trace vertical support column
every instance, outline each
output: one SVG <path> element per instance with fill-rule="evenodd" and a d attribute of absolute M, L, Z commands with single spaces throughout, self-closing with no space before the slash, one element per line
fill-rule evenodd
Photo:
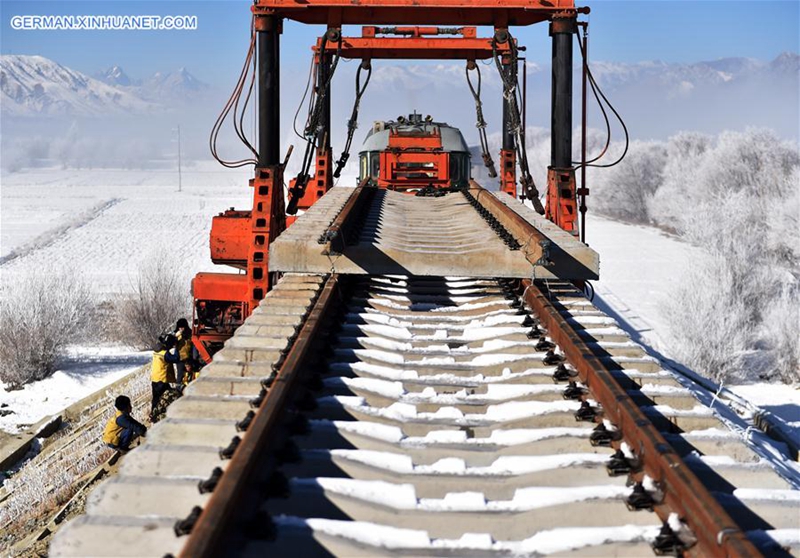
<path fill-rule="evenodd" d="M 248 306 L 245 317 L 252 312 L 271 287 L 268 264 L 268 253 L 269 245 L 285 227 L 285 212 L 282 188 L 282 166 L 280 162 L 280 44 L 281 20 L 274 16 L 256 16 L 256 24 L 258 56 L 258 93 L 259 157 L 254 179 L 250 183 L 253 188 L 253 205 L 251 213 L 251 237 L 247 264 Z"/>
<path fill-rule="evenodd" d="M 567 231 L 577 236 L 577 209 L 575 189 L 575 173 L 572 162 L 572 92 L 573 36 L 577 30 L 576 16 L 553 19 L 550 25 L 550 34 L 552 38 L 551 141 L 551 164 L 548 169 L 548 185 L 546 217 Z"/>
<path fill-rule="evenodd" d="M 320 88 L 325 88 L 324 93 L 323 105 L 319 130 L 317 140 L 318 151 L 330 147 L 331 100 L 331 93 L 330 89 L 325 87 L 330 78 L 331 68 L 331 55 L 326 52 L 319 60 L 317 82 Z"/>
<path fill-rule="evenodd" d="M 572 103 L 573 35 L 576 31 L 576 20 L 572 18 L 554 19 L 550 25 L 550 34 L 552 38 L 552 76 L 551 91 L 552 95 L 551 116 L 551 166 L 557 168 L 568 168 L 572 166 Z"/>
<path fill-rule="evenodd" d="M 272 16 L 256 16 L 258 76 L 258 114 L 259 156 L 258 167 L 266 167 L 278 164 L 280 155 L 280 59 L 279 40 L 281 23 L 279 18 Z"/>

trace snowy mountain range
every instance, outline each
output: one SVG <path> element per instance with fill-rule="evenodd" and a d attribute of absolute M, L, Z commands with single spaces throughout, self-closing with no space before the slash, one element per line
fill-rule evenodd
<path fill-rule="evenodd" d="M 146 112 L 154 108 L 151 104 L 132 93 L 97 80 L 41 56 L 4 55 L 0 57 L 0 107 L 4 115 L 92 115 L 100 113 Z"/>
<path fill-rule="evenodd" d="M 624 87 L 633 84 L 657 84 L 673 88 L 673 92 L 683 92 L 697 88 L 762 79 L 772 79 L 797 78 L 800 67 L 800 54 L 785 52 L 769 62 L 751 58 L 726 58 L 689 64 L 666 63 L 661 61 L 651 61 L 632 64 L 624 64 L 604 62 L 591 62 L 592 73 L 600 85 L 612 88 Z"/>
<path fill-rule="evenodd" d="M 751 126 L 772 128 L 785 138 L 797 138 L 800 102 L 800 55 L 786 52 L 769 61 L 746 58 L 731 58 L 687 64 L 650 61 L 631 63 L 591 61 L 590 65 L 595 79 L 629 125 L 634 138 L 664 138 L 681 130 L 692 130 L 714 133 L 727 129 L 743 129 Z M 463 64 L 452 63 L 400 65 L 374 62 L 372 79 L 361 105 L 362 120 L 382 119 L 415 109 L 461 127 L 468 136 L 474 128 L 474 103 L 467 87 Z M 550 67 L 529 63 L 527 67 L 528 103 L 528 125 L 548 127 L 550 104 Z M 483 78 L 483 111 L 491 129 L 497 130 L 501 119 L 501 85 L 495 67 L 479 65 Z M 604 125 L 590 93 L 589 104 L 589 125 L 602 129 Z M 576 123 L 580 91 L 580 64 L 576 61 L 574 80 Z M 332 98 L 338 112 L 348 113 L 352 98 L 342 101 L 336 93 Z M 345 66 L 335 78 L 341 82 L 351 83 L 352 66 Z M 390 96 L 393 101 L 388 115 L 386 99 Z"/>
<path fill-rule="evenodd" d="M 612 89 L 643 85 L 657 85 L 678 91 L 688 87 L 697 88 L 765 79 L 796 79 L 800 70 L 800 54 L 785 52 L 769 62 L 751 58 L 730 58 L 686 64 L 657 61 L 646 61 L 635 63 L 622 63 L 599 61 L 590 61 L 591 70 L 598 83 L 605 88 Z M 401 88 L 408 91 L 423 90 L 431 86 L 436 87 L 440 85 L 450 87 L 465 80 L 463 65 L 454 63 L 389 65 L 376 63 L 372 79 L 378 87 L 389 89 Z M 537 87 L 540 81 L 549 85 L 550 75 L 549 68 L 528 61 L 527 70 L 530 87 Z M 488 88 L 499 88 L 500 82 L 494 67 L 484 67 L 482 71 L 483 83 Z M 576 60 L 575 73 L 579 79 L 580 65 Z M 580 81 L 575 81 L 575 86 L 579 87 Z"/>
<path fill-rule="evenodd" d="M 184 101 L 186 96 L 192 96 L 204 93 L 209 89 L 208 85 L 200 81 L 183 67 L 173 72 L 158 72 L 143 80 L 133 80 L 117 65 L 107 70 L 94 74 L 95 78 L 109 85 L 125 88 L 130 91 L 134 92 L 143 99 L 151 100 L 180 98 Z"/>
<path fill-rule="evenodd" d="M 626 63 L 591 61 L 594 76 L 629 123 L 634 137 L 666 137 L 683 129 L 711 132 L 755 126 L 771 127 L 784 137 L 797 138 L 800 55 L 788 52 L 768 61 L 746 58 L 730 58 L 686 64 L 657 61 Z M 183 68 L 173 72 L 161 72 L 136 80 L 116 65 L 91 77 L 39 56 L 4 55 L 0 57 L 0 105 L 3 115 L 29 116 L 48 115 L 104 116 L 110 114 L 157 115 L 194 108 L 203 121 L 216 115 L 232 84 L 224 84 L 219 90 L 203 83 Z M 390 118 L 415 109 L 458 126 L 468 135 L 474 134 L 474 101 L 468 90 L 462 63 L 417 64 L 375 61 L 372 79 L 362 103 L 361 123 Z M 550 72 L 548 67 L 528 61 L 528 125 L 549 126 Z M 501 120 L 500 83 L 495 67 L 484 65 L 482 69 L 484 112 L 491 127 L 495 130 Z M 337 72 L 332 100 L 335 115 L 348 115 L 352 107 L 352 85 L 356 65 L 345 65 Z M 288 107 L 303 95 L 306 72 L 286 72 L 282 86 Z M 589 126 L 603 127 L 592 104 Z M 579 97 L 580 67 L 576 60 L 576 101 Z M 283 126 L 290 126 L 288 112 Z"/>
<path fill-rule="evenodd" d="M 49 115 L 54 116 L 98 116 L 112 114 L 138 114 L 157 113 L 169 108 L 178 101 L 184 102 L 207 91 L 210 87 L 196 78 L 184 68 L 171 72 L 159 72 L 144 80 L 133 81 L 118 65 L 91 77 L 40 56 L 12 55 L 1 55 L 0 60 L 0 107 L 4 115 L 25 116 Z"/>

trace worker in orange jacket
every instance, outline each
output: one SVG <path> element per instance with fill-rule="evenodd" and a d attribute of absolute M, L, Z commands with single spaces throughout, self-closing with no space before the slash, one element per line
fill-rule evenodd
<path fill-rule="evenodd" d="M 138 436 L 146 436 L 147 428 L 143 425 L 131 417 L 132 406 L 130 400 L 127 396 L 121 395 L 115 399 L 115 413 L 107 422 L 102 437 L 103 442 L 110 447 L 122 451 L 127 451 L 134 438 Z"/>
<path fill-rule="evenodd" d="M 175 350 L 176 340 L 173 335 L 167 334 L 160 337 L 152 356 L 151 375 L 152 400 L 151 407 L 151 421 L 155 419 L 156 415 L 156 410 L 164 393 L 170 388 L 170 384 L 176 382 L 174 365 L 180 361 L 180 357 Z"/>

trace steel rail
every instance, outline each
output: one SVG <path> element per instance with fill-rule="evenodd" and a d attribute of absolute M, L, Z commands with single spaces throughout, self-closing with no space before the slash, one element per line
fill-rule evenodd
<path fill-rule="evenodd" d="M 509 207 L 502 202 L 495 196 L 472 179 L 470 183 L 470 191 L 478 202 L 496 218 L 516 239 L 521 245 L 527 260 L 534 266 L 546 266 L 551 264 L 550 257 L 551 240 Z"/>
<path fill-rule="evenodd" d="M 362 209 L 374 193 L 375 188 L 369 186 L 369 178 L 363 180 L 353 192 L 337 216 L 319 240 L 319 244 L 326 244 L 322 254 L 341 254 L 347 244 L 349 235 L 357 225 L 354 221 L 358 219 Z"/>
<path fill-rule="evenodd" d="M 338 276 L 334 274 L 328 277 L 280 368 L 270 389 L 261 404 L 235 453 L 194 526 L 180 554 L 181 558 L 216 558 L 231 550 L 224 547 L 226 533 L 233 530 L 233 523 L 237 517 L 239 502 L 243 499 L 248 481 L 257 472 L 256 465 L 260 454 L 273 435 L 282 418 L 287 404 L 291 401 L 291 397 L 314 339 L 320 332 L 323 319 L 336 299 L 335 295 L 338 291 Z"/>
<path fill-rule="evenodd" d="M 531 280 L 522 280 L 523 299 L 537 315 L 554 343 L 561 348 L 570 364 L 575 367 L 581 380 L 601 406 L 605 417 L 616 425 L 643 465 L 644 471 L 659 484 L 664 492 L 664 503 L 654 505 L 654 509 L 660 518 L 666 522 L 670 512 L 675 512 L 688 526 L 697 539 L 696 553 L 701 556 L 752 557 L 762 555 L 671 446 L 652 422 L 616 380 L 607 366 L 591 350 L 549 300 L 548 296 Z"/>

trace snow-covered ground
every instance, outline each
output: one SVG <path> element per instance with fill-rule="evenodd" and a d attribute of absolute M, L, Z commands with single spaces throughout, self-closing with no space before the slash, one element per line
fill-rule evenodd
<path fill-rule="evenodd" d="M 670 360 L 671 354 L 668 339 L 668 324 L 659 308 L 671 288 L 693 263 L 704 255 L 701 250 L 655 228 L 626 224 L 590 214 L 587 218 L 587 242 L 600 253 L 601 280 L 595 283 L 596 292 L 595 303 L 618 320 L 634 340 L 646 346 L 654 356 Z M 785 426 L 785 430 L 800 443 L 800 387 L 767 383 L 754 383 L 743 385 L 730 385 L 726 387 L 752 404 L 772 413 Z M 702 369 L 695 372 L 702 376 Z"/>
<path fill-rule="evenodd" d="M 57 372 L 45 380 L 26 385 L 23 389 L 10 391 L 0 382 L 0 416 L 0 430 L 11 433 L 16 433 L 28 425 L 34 424 L 46 417 L 56 414 L 82 398 L 110 384 L 148 362 L 150 354 L 117 347 L 72 347 L 69 351 L 69 356 Z"/>
<path fill-rule="evenodd" d="M 213 269 L 208 252 L 208 237 L 212 216 L 232 206 L 247 208 L 251 205 L 251 192 L 247 185 L 248 175 L 245 171 L 226 170 L 209 163 L 183 169 L 182 192 L 178 192 L 177 171 L 39 169 L 2 175 L 0 245 L 0 272 L 4 282 L 34 269 L 76 269 L 91 285 L 98 294 L 112 294 L 127 290 L 141 263 L 152 256 L 166 257 L 185 270 L 188 276 L 197 271 Z"/>
<path fill-rule="evenodd" d="M 668 325 L 660 310 L 660 305 L 671 288 L 677 284 L 685 270 L 703 254 L 701 250 L 655 228 L 623 223 L 588 213 L 586 239 L 588 244 L 600 254 L 600 281 L 593 283 L 596 290 L 595 302 L 610 310 L 625 321 L 630 333 L 641 338 L 636 340 L 647 344 L 658 351 L 668 353 L 667 337 Z"/>
<path fill-rule="evenodd" d="M 208 237 L 212 216 L 230 207 L 249 208 L 252 194 L 247 185 L 249 170 L 225 170 L 210 162 L 201 162 L 183 168 L 183 192 L 178 192 L 176 171 L 35 169 L 3 175 L 0 196 L 0 286 L 34 269 L 74 268 L 87 279 L 99 296 L 108 296 L 127 290 L 142 261 L 161 254 L 186 271 L 187 278 L 199 271 L 215 270 L 208 253 Z M 587 240 L 601 255 L 601 280 L 595 284 L 598 304 L 621 321 L 634 338 L 660 356 L 670 358 L 666 323 L 658 307 L 672 285 L 680 279 L 682 272 L 701 256 L 700 250 L 653 228 L 620 223 L 589 214 Z M 115 380 L 145 358 L 118 352 L 119 365 L 94 362 L 85 354 L 76 360 L 86 364 L 71 366 L 47 380 L 13 393 L 0 391 L 0 403 L 8 403 L 16 414 L 0 419 L 0 429 L 15 428 L 22 416 L 28 424 Z M 756 384 L 731 388 L 738 394 L 778 416 L 800 436 L 800 391 L 785 385 Z M 351 185 L 343 177 L 341 185 Z"/>

